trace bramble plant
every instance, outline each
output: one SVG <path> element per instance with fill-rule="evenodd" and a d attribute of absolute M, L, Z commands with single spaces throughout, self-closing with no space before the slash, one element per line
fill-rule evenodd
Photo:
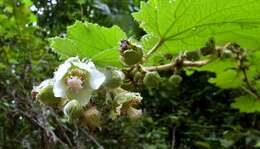
<path fill-rule="evenodd" d="M 63 109 L 65 115 L 71 120 L 77 119 L 90 129 L 101 128 L 103 112 L 107 112 L 107 108 L 109 108 L 109 118 L 114 119 L 120 116 L 126 116 L 133 120 L 141 117 L 142 111 L 136 107 L 144 100 L 139 93 L 133 92 L 132 88 L 138 85 L 142 85 L 147 88 L 156 88 L 161 80 L 160 71 L 172 71 L 172 76 L 169 77 L 169 81 L 174 84 L 179 85 L 182 79 L 178 72 L 184 71 L 188 74 L 198 71 L 208 71 L 216 73 L 216 77 L 208 81 L 223 89 L 242 89 L 241 95 L 237 97 L 231 108 L 235 108 L 247 113 L 260 111 L 260 79 L 259 75 L 260 67 L 260 49 L 259 45 L 260 35 L 260 0 L 228 0 L 150 0 L 147 2 L 142 2 L 140 12 L 132 13 L 135 20 L 140 23 L 140 27 L 147 33 L 139 40 L 128 39 L 123 31 L 117 26 L 113 26 L 109 28 L 86 22 L 77 21 L 74 25 L 68 27 L 66 37 L 55 37 L 50 39 L 53 50 L 64 58 L 68 58 L 64 63 L 59 66 L 52 79 L 46 80 L 33 90 L 36 99 L 47 105 L 54 107 Z M 162 64 L 157 61 L 157 58 L 165 54 L 170 55 L 171 60 L 165 60 Z"/>

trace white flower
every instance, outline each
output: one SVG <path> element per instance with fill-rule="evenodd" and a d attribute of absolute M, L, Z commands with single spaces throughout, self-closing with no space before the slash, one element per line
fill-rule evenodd
<path fill-rule="evenodd" d="M 54 86 L 53 90 L 55 97 L 67 97 L 69 98 L 78 100 L 83 106 L 87 104 L 89 101 L 93 91 L 98 89 L 103 83 L 105 79 L 105 75 L 98 70 L 96 68 L 93 62 L 89 61 L 87 62 L 83 62 L 77 57 L 72 57 L 67 60 L 62 64 L 61 64 L 56 72 L 55 71 L 54 77 L 55 83 L 54 81 Z"/>

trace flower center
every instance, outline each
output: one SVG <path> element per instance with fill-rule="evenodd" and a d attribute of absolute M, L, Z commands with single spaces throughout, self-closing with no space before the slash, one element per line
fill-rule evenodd
<path fill-rule="evenodd" d="M 84 88 L 82 86 L 83 82 L 80 78 L 72 76 L 70 78 L 69 76 L 66 80 L 66 83 L 71 91 L 75 93 L 77 93 L 80 89 Z"/>

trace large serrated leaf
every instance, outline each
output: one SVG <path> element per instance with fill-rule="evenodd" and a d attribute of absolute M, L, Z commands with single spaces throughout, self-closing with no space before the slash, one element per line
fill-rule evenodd
<path fill-rule="evenodd" d="M 96 24 L 86 23 L 82 23 L 78 21 L 73 25 L 68 27 L 67 33 L 67 37 L 63 38 L 56 37 L 56 38 L 50 38 L 52 49 L 53 47 L 54 51 L 63 56 L 71 57 L 72 56 L 78 56 L 84 58 L 92 59 L 96 64 L 100 65 L 104 65 L 121 66 L 119 55 L 119 42 L 126 37 L 125 33 L 118 27 L 114 26 L 110 28 L 102 27 Z"/>
<path fill-rule="evenodd" d="M 240 42 L 240 44 L 250 47 L 259 48 L 258 41 L 260 38 L 260 12 L 260 0 L 187 0 L 150 0 L 146 3 L 142 3 L 140 11 L 133 14 L 133 15 L 147 33 L 143 41 L 146 47 L 150 48 L 156 45 L 159 45 L 157 50 L 172 53 L 177 53 L 182 50 L 189 50 L 201 48 L 210 37 L 215 37 L 219 43 L 230 41 Z"/>

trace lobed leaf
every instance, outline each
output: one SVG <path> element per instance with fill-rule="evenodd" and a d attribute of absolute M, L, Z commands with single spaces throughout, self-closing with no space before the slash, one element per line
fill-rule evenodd
<path fill-rule="evenodd" d="M 99 65 L 104 65 L 121 66 L 119 55 L 119 42 L 126 37 L 125 33 L 118 27 L 114 26 L 110 28 L 102 27 L 96 24 L 86 23 L 82 23 L 78 21 L 73 25 L 68 27 L 67 32 L 67 37 L 63 38 L 58 37 L 50 39 L 51 43 L 51 47 L 55 50 L 54 51 L 63 56 L 71 57 L 72 56 L 78 56 L 82 58 L 86 58 L 91 59 L 95 63 Z"/>

